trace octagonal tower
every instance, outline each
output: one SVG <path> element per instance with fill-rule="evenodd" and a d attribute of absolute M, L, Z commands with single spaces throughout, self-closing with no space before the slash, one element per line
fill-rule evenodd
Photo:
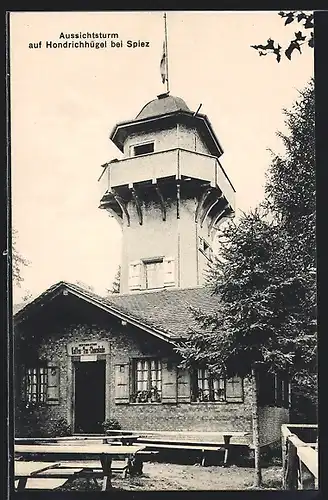
<path fill-rule="evenodd" d="M 123 233 L 120 291 L 125 294 L 171 287 L 184 288 L 202 285 L 204 281 L 204 270 L 211 255 L 214 232 L 223 219 L 234 215 L 235 205 L 235 191 L 219 160 L 223 150 L 206 115 L 192 112 L 181 98 L 172 96 L 167 93 L 159 96 L 145 105 L 134 120 L 118 123 L 111 132 L 110 139 L 125 156 L 120 160 L 112 160 L 104 165 L 100 181 L 103 195 L 100 202 L 100 208 L 105 209 L 120 222 Z"/>

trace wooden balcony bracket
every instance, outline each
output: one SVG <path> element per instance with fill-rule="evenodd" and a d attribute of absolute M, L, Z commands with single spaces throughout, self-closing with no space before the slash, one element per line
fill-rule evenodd
<path fill-rule="evenodd" d="M 177 183 L 177 219 L 180 219 L 180 187 L 181 189 L 180 183 Z"/>
<path fill-rule="evenodd" d="M 208 226 L 208 235 L 210 235 L 212 230 L 221 218 L 225 217 L 226 216 L 230 213 L 229 206 L 229 204 L 226 200 L 225 202 L 222 209 L 217 215 L 213 217 Z"/>
<path fill-rule="evenodd" d="M 130 226 L 130 217 L 129 213 L 127 209 L 127 203 L 113 190 L 112 189 L 112 193 L 114 197 L 114 198 L 120 207 L 126 218 L 127 222 L 127 226 Z"/>
<path fill-rule="evenodd" d="M 152 183 L 155 187 L 156 192 L 158 196 L 160 204 L 162 216 L 162 220 L 165 221 L 166 221 L 166 208 L 164 199 L 159 187 L 155 178 L 154 180 L 153 178 Z"/>
<path fill-rule="evenodd" d="M 208 185 L 206 186 L 208 186 L 203 192 L 200 198 L 196 208 L 195 217 L 195 221 L 197 224 L 199 217 L 199 216 L 205 201 L 207 197 L 212 190 L 212 187 Z"/>
<path fill-rule="evenodd" d="M 133 184 L 130 184 L 129 186 L 134 202 L 135 203 L 139 221 L 139 224 L 142 225 L 143 223 L 143 219 L 142 206 L 140 200 L 134 187 L 133 188 Z"/>
<path fill-rule="evenodd" d="M 223 196 L 221 195 L 212 202 L 209 205 L 206 209 L 204 208 L 203 212 L 200 218 L 200 227 L 202 228 L 205 220 L 208 215 L 213 207 L 219 202 L 223 199 Z"/>

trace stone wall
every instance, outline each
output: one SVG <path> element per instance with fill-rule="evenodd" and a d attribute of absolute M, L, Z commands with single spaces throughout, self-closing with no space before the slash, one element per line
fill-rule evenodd
<path fill-rule="evenodd" d="M 267 406 L 259 408 L 259 417 L 260 439 L 260 445 L 262 446 L 271 444 L 277 442 L 281 440 L 281 425 L 289 422 L 289 410 L 285 408 L 276 407 L 270 406 Z"/>
<path fill-rule="evenodd" d="M 175 355 L 172 346 L 141 331 L 128 325 L 124 326 L 116 319 L 80 301 L 82 306 L 90 310 L 90 322 L 81 324 L 72 322 L 68 325 L 62 320 L 58 326 L 52 321 L 39 323 L 40 331 L 35 331 L 36 325 L 22 325 L 26 338 L 34 332 L 35 358 L 50 362 L 59 368 L 60 378 L 60 390 L 58 404 L 36 408 L 33 417 L 36 432 L 47 434 L 52 424 L 59 419 L 66 419 L 69 424 L 73 424 L 74 403 L 71 373 L 72 364 L 67 352 L 67 343 L 72 342 L 105 340 L 110 342 L 110 350 L 107 379 L 109 385 L 106 390 L 108 397 L 106 404 L 106 418 L 117 419 L 123 428 L 132 428 L 138 430 L 190 430 L 217 431 L 230 430 L 251 431 L 250 387 L 246 380 L 244 384 L 244 403 L 225 402 L 213 403 L 200 403 L 178 402 L 186 399 L 179 392 L 177 403 L 158 403 L 140 404 L 132 403 L 116 404 L 115 399 L 115 377 L 114 370 L 115 364 L 128 362 L 132 358 L 152 355 L 173 360 Z M 20 379 L 18 385 L 17 403 L 23 400 L 23 386 Z M 24 348 L 20 354 L 21 367 L 28 363 L 24 358 Z M 90 390 L 95 390 L 95 386 L 90 385 Z M 21 433 L 17 427 L 17 434 Z"/>

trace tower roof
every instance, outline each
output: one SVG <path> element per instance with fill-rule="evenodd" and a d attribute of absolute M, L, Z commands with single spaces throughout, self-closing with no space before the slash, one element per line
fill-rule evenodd
<path fill-rule="evenodd" d="M 157 96 L 157 98 L 152 100 L 143 106 L 141 110 L 134 119 L 117 123 L 113 128 L 110 134 L 111 141 L 123 152 L 124 142 L 129 135 L 136 132 L 154 131 L 156 127 L 166 127 L 178 122 L 184 123 L 188 126 L 195 127 L 199 130 L 208 146 L 211 153 L 219 158 L 222 154 L 223 150 L 217 138 L 210 122 L 206 115 L 199 113 L 193 113 L 182 98 L 165 93 Z"/>
<path fill-rule="evenodd" d="M 161 94 L 155 99 L 147 103 L 141 110 L 136 117 L 136 119 L 141 119 L 153 117 L 158 116 L 169 113 L 179 111 L 190 111 L 190 109 L 182 98 L 165 94 Z"/>

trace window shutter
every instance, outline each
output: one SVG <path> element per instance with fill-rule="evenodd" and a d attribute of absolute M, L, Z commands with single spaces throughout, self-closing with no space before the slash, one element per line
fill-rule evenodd
<path fill-rule="evenodd" d="M 59 404 L 60 377 L 59 367 L 52 364 L 53 363 L 48 363 L 47 370 L 47 396 L 46 400 L 48 405 L 54 405 Z"/>
<path fill-rule="evenodd" d="M 141 288 L 141 262 L 139 261 L 134 261 L 136 262 L 131 262 L 129 266 L 129 289 L 132 290 L 136 290 Z"/>
<path fill-rule="evenodd" d="M 28 398 L 27 396 L 28 384 L 27 368 L 25 366 L 24 368 L 21 372 L 21 382 L 18 388 L 19 393 L 23 395 L 23 398 L 22 398 L 24 402 L 27 402 Z"/>
<path fill-rule="evenodd" d="M 118 404 L 129 403 L 129 383 L 130 367 L 129 363 L 119 364 L 115 365 L 115 403 Z"/>
<path fill-rule="evenodd" d="M 164 286 L 174 286 L 175 284 L 175 261 L 173 257 L 165 257 L 163 261 L 163 275 Z"/>
<path fill-rule="evenodd" d="M 179 368 L 178 371 L 178 402 L 190 402 L 191 400 L 191 376 L 188 370 L 186 369 Z"/>
<path fill-rule="evenodd" d="M 169 360 L 162 360 L 162 403 L 177 403 L 177 370 L 176 365 L 172 364 Z"/>
<path fill-rule="evenodd" d="M 231 402 L 243 402 L 243 383 L 241 378 L 239 377 L 234 377 L 226 380 L 226 401 Z"/>

